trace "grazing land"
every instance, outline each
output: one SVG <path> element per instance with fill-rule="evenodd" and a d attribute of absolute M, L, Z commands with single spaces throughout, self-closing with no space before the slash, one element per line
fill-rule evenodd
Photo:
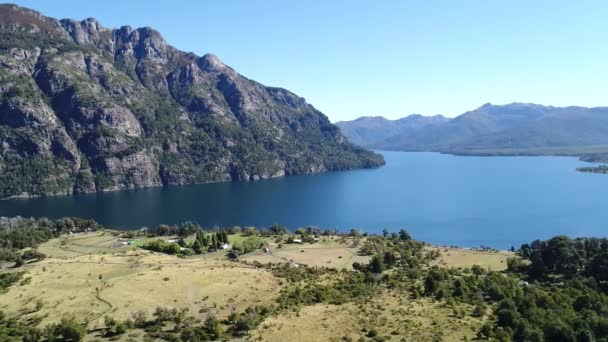
<path fill-rule="evenodd" d="M 432 264 L 435 264 L 447 267 L 464 268 L 469 268 L 475 265 L 477 265 L 489 270 L 496 271 L 502 271 L 507 269 L 507 260 L 511 257 L 515 257 L 514 253 L 503 251 L 485 251 L 468 249 L 451 247 L 428 247 L 429 250 L 435 250 L 439 252 L 439 258 Z"/>
<path fill-rule="evenodd" d="M 417 300 L 410 300 L 397 293 L 387 292 L 372 300 L 340 305 L 319 305 L 307 306 L 297 312 L 289 312 L 268 319 L 261 324 L 257 330 L 252 333 L 252 340 L 274 341 L 278 342 L 285 341 L 285 336 L 289 336 L 289 341 L 341 341 L 345 338 L 355 341 L 371 336 L 388 336 L 388 340 L 423 341 L 460 341 L 473 339 L 477 330 L 481 327 L 484 319 L 469 316 L 461 317 L 454 315 L 454 311 L 472 309 L 464 304 L 455 309 L 425 299 Z"/>
<path fill-rule="evenodd" d="M 271 301 L 280 288 L 277 279 L 268 272 L 227 260 L 219 253 L 211 253 L 204 258 L 181 259 L 177 257 L 122 246 L 117 238 L 105 233 L 89 233 L 71 238 L 54 239 L 42 245 L 39 250 L 49 253 L 48 259 L 25 266 L 26 278 L 32 278 L 27 284 L 11 288 L 7 294 L 0 297 L 0 306 L 6 313 L 16 315 L 44 326 L 58 321 L 65 317 L 76 316 L 89 322 L 89 328 L 99 328 L 104 322 L 104 317 L 109 316 L 121 320 L 129 319 L 134 311 L 142 310 L 151 315 L 157 306 L 187 308 L 192 315 L 204 317 L 210 314 L 226 315 L 233 311 L 241 311 L 249 306 Z"/>
<path fill-rule="evenodd" d="M 322 237 L 319 243 L 311 244 L 293 244 L 283 245 L 279 248 L 278 244 L 274 243 L 270 243 L 268 248 L 269 252 L 258 251 L 245 255 L 241 260 L 252 261 L 256 261 L 262 263 L 277 263 L 292 262 L 309 266 L 337 268 L 340 269 L 351 269 L 354 262 L 367 263 L 372 258 L 360 254 L 360 250 L 356 247 L 352 247 L 352 242 L 347 240 L 340 242 L 338 239 L 330 237 Z"/>
<path fill-rule="evenodd" d="M 608 239 L 556 237 L 523 245 L 514 252 L 431 246 L 415 240 L 404 229 L 395 234 L 384 230 L 383 236 L 361 234 L 354 230 L 347 234 L 337 234 L 311 227 L 290 232 L 278 225 L 258 230 L 252 227 L 205 230 L 192 222 L 177 226 L 161 225 L 153 231 L 143 230 L 121 232 L 103 229 L 93 221 L 70 218 L 55 220 L 40 219 L 0 218 L 3 268 L 0 273 L 0 340 L 49 341 L 207 341 L 220 340 L 295 341 L 454 341 L 481 340 L 514 341 L 606 341 L 608 321 L 603 314 L 608 306 L 607 286 Z"/>

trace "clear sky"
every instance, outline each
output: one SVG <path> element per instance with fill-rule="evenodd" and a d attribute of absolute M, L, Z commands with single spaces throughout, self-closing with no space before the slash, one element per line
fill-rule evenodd
<path fill-rule="evenodd" d="M 488 102 L 499 104 L 518 101 L 562 106 L 569 105 L 600 106 L 608 103 L 608 1 L 562 0 L 510 0 L 444 1 L 276 0 L 159 1 L 125 0 L 82 1 L 78 0 L 12 0 L 17 4 L 33 8 L 53 17 L 82 19 L 95 16 L 105 27 L 134 26 L 150 26 L 160 31 L 169 43 L 180 49 L 201 54 L 211 52 L 244 75 L 267 85 L 284 87 L 302 96 L 335 121 L 355 118 L 364 115 L 379 115 L 396 118 L 415 113 L 454 116 Z"/>

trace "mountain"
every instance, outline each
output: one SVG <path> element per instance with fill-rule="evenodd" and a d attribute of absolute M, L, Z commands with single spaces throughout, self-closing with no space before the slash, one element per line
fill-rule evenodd
<path fill-rule="evenodd" d="M 608 107 L 587 108 L 583 107 L 556 107 L 525 103 L 513 103 L 505 105 L 493 105 L 488 103 L 476 109 L 462 114 L 452 119 L 447 119 L 415 130 L 409 129 L 396 130 L 379 128 L 378 125 L 363 125 L 361 119 L 338 123 L 346 136 L 363 146 L 382 149 L 413 151 L 435 151 L 460 154 L 581 154 L 585 152 L 608 151 Z M 374 139 L 364 140 L 359 137 L 374 135 Z"/>
<path fill-rule="evenodd" d="M 48 18 L 35 11 L 9 4 L 0 7 L 0 197 L 64 194 L 231 180 L 254 180 L 279 176 L 355 168 L 377 167 L 385 162 L 381 156 L 351 144 L 327 118 L 302 98 L 284 89 L 265 86 L 242 76 L 211 54 L 202 56 L 180 51 L 166 43 L 160 33 L 148 27 L 133 29 L 127 25 L 117 29 L 105 28 L 93 18 L 80 21 Z"/>
<path fill-rule="evenodd" d="M 447 118 L 441 115 L 429 116 L 423 116 L 418 114 L 414 114 L 403 118 L 395 120 L 389 120 L 381 116 L 369 117 L 361 117 L 352 121 L 342 121 L 335 123 L 352 143 L 362 146 L 373 146 L 380 143 L 388 137 L 399 135 L 406 135 L 429 128 L 431 126 L 441 124 L 447 122 Z"/>

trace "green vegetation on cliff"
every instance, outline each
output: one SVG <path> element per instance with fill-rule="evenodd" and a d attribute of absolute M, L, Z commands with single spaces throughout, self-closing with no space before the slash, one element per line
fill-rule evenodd
<path fill-rule="evenodd" d="M 234 180 L 253 180 L 287 175 L 381 166 L 384 162 L 381 156 L 350 144 L 327 118 L 303 99 L 284 89 L 267 87 L 244 77 L 212 55 L 198 56 L 180 51 L 167 44 L 159 33 L 149 28 L 132 29 L 126 26 L 119 29 L 106 29 L 92 18 L 79 22 L 67 19 L 59 21 L 14 5 L 0 5 L 0 159 L 0 197 L 49 195 Z"/>

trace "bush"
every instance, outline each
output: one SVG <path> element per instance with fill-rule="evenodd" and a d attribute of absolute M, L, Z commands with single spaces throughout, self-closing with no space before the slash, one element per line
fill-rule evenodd
<path fill-rule="evenodd" d="M 67 319 L 63 318 L 59 323 L 48 326 L 46 330 L 46 336 L 49 341 L 79 341 L 86 335 L 86 330 L 84 326 L 78 323 L 72 319 Z"/>

